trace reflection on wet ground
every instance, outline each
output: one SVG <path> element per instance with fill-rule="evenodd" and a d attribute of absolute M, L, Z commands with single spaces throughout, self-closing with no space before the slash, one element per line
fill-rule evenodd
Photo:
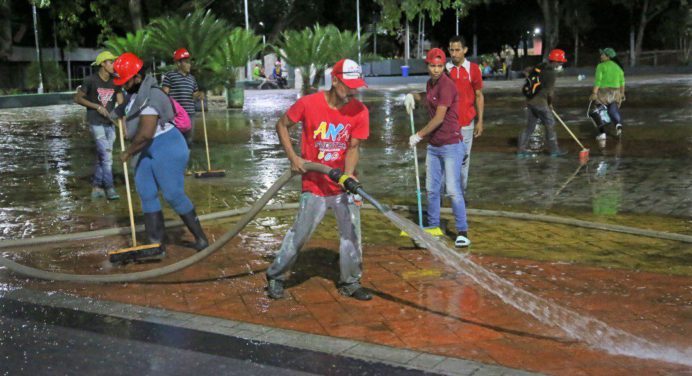
<path fill-rule="evenodd" d="M 624 361 L 563 339 L 560 332 L 519 313 L 471 284 L 467 277 L 452 273 L 425 252 L 411 249 L 392 227 L 373 212 L 364 216 L 365 284 L 378 298 L 370 307 L 351 302 L 335 293 L 335 225 L 330 218 L 320 227 L 291 280 L 289 301 L 269 302 L 264 295 L 264 271 L 292 219 L 293 212 L 256 218 L 252 228 L 207 261 L 157 282 L 111 286 L 80 286 L 20 280 L 0 270 L 0 292 L 22 286 L 63 291 L 96 297 L 353 339 L 556 374 L 628 374 L 636 372 L 684 372 L 682 368 L 652 361 Z M 514 158 L 516 138 L 525 123 L 518 83 L 489 84 L 486 93 L 486 131 L 474 144 L 468 198 L 470 208 L 510 210 L 554 214 L 692 235 L 692 105 L 692 79 L 684 78 L 658 83 L 653 80 L 633 80 L 623 112 L 626 129 L 622 141 L 611 138 L 603 149 L 594 142 L 594 128 L 584 116 L 588 87 L 575 81 L 558 91 L 557 110 L 591 150 L 591 161 L 582 167 L 577 160 L 578 147 L 559 129 L 560 144 L 571 152 L 566 158 L 553 159 L 541 154 L 528 159 Z M 522 288 L 639 336 L 682 349 L 689 348 L 688 292 L 692 263 L 690 244 L 533 222 L 470 216 L 473 260 Z M 91 201 L 89 197 L 93 145 L 79 106 L 54 106 L 41 108 L 0 111 L 0 218 L 0 239 L 12 239 L 123 226 L 128 223 L 126 201 Z M 296 98 L 293 91 L 248 92 L 245 111 L 213 111 L 207 116 L 213 167 L 227 170 L 225 179 L 186 179 L 186 189 L 201 214 L 250 205 L 289 167 L 274 130 L 275 121 Z M 415 185 L 411 152 L 406 146 L 409 132 L 408 119 L 401 104 L 402 94 L 411 88 L 373 88 L 360 95 L 371 111 L 371 136 L 363 149 L 359 175 L 367 191 L 384 203 L 415 204 Z M 11 256 L 44 269 L 90 273 L 109 273 L 150 269 L 151 264 L 115 268 L 105 263 L 104 251 L 128 245 L 126 236 L 20 250 Z M 168 264 L 195 252 L 178 245 L 190 237 L 186 231 L 170 229 L 171 243 Z M 198 118 L 198 138 L 192 152 L 192 169 L 206 168 Z M 292 203 L 299 196 L 297 178 L 273 200 Z M 208 225 L 212 240 L 228 226 Z M 118 190 L 124 185 L 119 165 L 115 167 Z M 415 116 L 420 128 L 427 115 L 421 110 Z"/>
<path fill-rule="evenodd" d="M 302 376 L 331 374 L 336 367 L 345 375 L 381 375 L 390 374 L 415 376 L 431 374 L 387 365 L 290 347 L 136 320 L 130 320 L 59 308 L 22 303 L 12 300 L 2 299 L 0 307 L 0 348 L 4 358 L 0 365 L 0 373 L 10 375 L 19 371 L 23 374 L 71 374 L 76 370 L 88 375 L 179 375 L 190 374 L 194 366 L 194 374 L 205 375 L 270 376 L 275 375 Z"/>
<path fill-rule="evenodd" d="M 474 141 L 470 184 L 467 195 L 471 207 L 586 215 L 617 222 L 617 214 L 643 214 L 683 218 L 692 217 L 692 171 L 689 167 L 692 154 L 692 80 L 682 79 L 665 85 L 633 83 L 623 110 L 626 129 L 622 143 L 611 138 L 605 148 L 599 148 L 594 139 L 594 128 L 585 117 L 584 86 L 580 83 L 559 90 L 556 108 L 591 150 L 591 162 L 580 171 L 577 157 L 578 147 L 563 130 L 559 130 L 560 144 L 571 152 L 567 157 L 555 160 L 543 155 L 521 161 L 514 157 L 516 138 L 524 124 L 522 100 L 513 88 L 487 88 L 485 134 Z M 3 178 L 0 184 L 0 216 L 3 220 L 0 237 L 7 239 L 100 228 L 127 223 L 125 202 L 92 202 L 88 195 L 93 149 L 90 135 L 82 120 L 84 111 L 79 106 L 51 106 L 40 108 L 0 111 L 0 148 L 3 152 L 0 168 Z M 212 111 L 207 118 L 213 166 L 228 171 L 224 179 L 187 180 L 187 190 L 200 211 L 205 213 L 247 205 L 260 195 L 288 166 L 274 130 L 275 121 L 295 99 L 294 91 L 248 92 L 245 111 Z M 363 150 L 360 168 L 361 179 L 370 192 L 384 202 L 410 204 L 415 203 L 415 186 L 411 151 L 406 146 L 409 130 L 407 118 L 401 104 L 402 94 L 410 89 L 382 89 L 366 90 L 360 95 L 371 111 L 371 136 Z M 206 164 L 200 130 L 201 122 L 197 118 L 197 141 L 193 147 L 191 167 L 202 170 Z M 297 196 L 297 181 L 276 197 L 277 201 L 294 201 Z M 122 190 L 123 180 L 120 166 L 114 166 L 117 186 Z M 420 128 L 428 116 L 424 111 L 417 111 L 416 122 Z M 425 153 L 419 153 L 422 162 Z"/>

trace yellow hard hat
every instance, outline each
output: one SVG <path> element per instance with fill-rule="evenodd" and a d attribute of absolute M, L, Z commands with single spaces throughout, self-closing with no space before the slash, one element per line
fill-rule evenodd
<path fill-rule="evenodd" d="M 114 54 L 109 51 L 104 51 L 100 53 L 99 53 L 96 58 L 94 62 L 90 65 L 97 66 L 99 66 L 102 62 L 109 60 L 114 61 L 118 58 Z"/>

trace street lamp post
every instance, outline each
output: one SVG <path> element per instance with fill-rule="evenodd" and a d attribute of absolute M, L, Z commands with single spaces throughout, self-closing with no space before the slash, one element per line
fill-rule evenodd
<path fill-rule="evenodd" d="M 38 93 L 41 94 L 44 92 L 43 80 L 40 49 L 38 35 L 37 16 L 37 11 L 36 6 L 32 1 L 32 6 L 33 22 L 35 39 L 36 53 L 37 62 L 39 69 L 38 68 L 39 76 L 39 80 Z"/>
<path fill-rule="evenodd" d="M 264 23 L 261 20 L 258 24 L 262 29 L 262 37 L 263 45 L 266 45 L 265 27 Z"/>
<path fill-rule="evenodd" d="M 361 49 L 360 42 L 361 38 L 360 25 L 360 13 L 359 0 L 356 0 L 356 7 L 357 13 L 356 11 L 357 19 L 357 28 L 358 48 L 358 64 L 361 65 Z"/>
<path fill-rule="evenodd" d="M 248 8 L 248 4 L 247 0 L 244 0 L 244 9 L 245 23 L 245 27 L 247 31 L 250 31 L 249 17 Z M 248 79 L 251 78 L 251 64 L 249 60 L 247 61 L 246 67 L 247 73 L 246 71 L 246 76 Z"/>

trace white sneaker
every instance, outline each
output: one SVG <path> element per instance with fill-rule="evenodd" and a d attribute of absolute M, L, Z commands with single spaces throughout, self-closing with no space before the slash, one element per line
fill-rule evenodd
<path fill-rule="evenodd" d="M 622 128 L 623 128 L 622 124 L 617 124 L 616 127 L 616 136 L 621 137 L 622 135 Z"/>
<path fill-rule="evenodd" d="M 601 133 L 596 137 L 596 140 L 602 141 L 600 140 L 606 140 L 606 137 L 607 139 L 606 133 Z"/>
<path fill-rule="evenodd" d="M 460 248 L 466 247 L 470 246 L 471 242 L 470 239 L 462 234 L 458 234 L 458 235 L 455 240 L 455 247 Z"/>

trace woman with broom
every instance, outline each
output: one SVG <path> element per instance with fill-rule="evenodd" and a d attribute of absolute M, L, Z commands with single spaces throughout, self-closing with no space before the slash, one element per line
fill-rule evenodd
<path fill-rule="evenodd" d="M 409 140 L 409 145 L 414 148 L 424 137 L 429 137 L 428 142 L 426 160 L 426 170 L 427 212 L 428 226 L 439 230 L 440 222 L 441 191 L 444 185 L 447 196 L 451 199 L 457 234 L 455 240 L 455 247 L 468 247 L 471 243 L 468 237 L 468 228 L 465 205 L 461 183 L 462 156 L 466 154 L 458 122 L 458 94 L 454 83 L 445 73 L 446 54 L 440 48 L 433 48 L 427 53 L 426 61 L 430 78 L 427 83 L 425 97 L 430 118 L 425 127 L 413 134 Z M 421 94 L 412 94 L 406 95 L 405 102 L 407 112 L 411 113 L 415 107 L 415 97 Z"/>
<path fill-rule="evenodd" d="M 127 122 L 127 136 L 131 141 L 130 145 L 121 155 L 121 161 L 125 162 L 133 156 L 139 154 L 134 173 L 136 189 L 141 200 L 147 238 L 150 243 L 161 243 L 161 248 L 151 258 L 163 258 L 165 254 L 165 237 L 164 218 L 158 196 L 160 190 L 165 199 L 181 218 L 195 238 L 194 248 L 198 251 L 208 247 L 208 241 L 197 216 L 193 204 L 184 191 L 184 174 L 189 156 L 189 151 L 184 138 L 173 122 L 175 112 L 171 100 L 157 85 L 155 78 L 150 75 L 144 76 L 142 71 L 143 61 L 133 53 L 123 53 L 114 63 L 114 69 L 118 76 L 114 81 L 130 95 L 123 114 Z"/>

